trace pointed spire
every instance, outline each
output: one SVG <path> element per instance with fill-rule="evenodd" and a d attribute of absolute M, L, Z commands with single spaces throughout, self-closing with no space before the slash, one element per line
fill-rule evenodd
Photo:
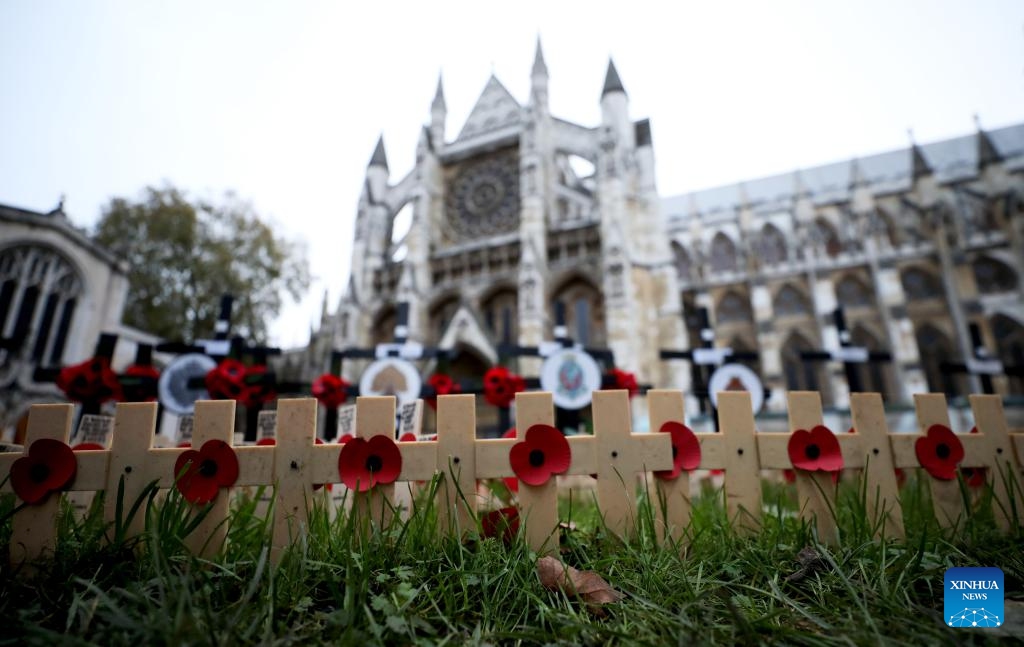
<path fill-rule="evenodd" d="M 915 180 L 922 176 L 931 174 L 933 170 L 925 158 L 920 148 L 914 139 L 913 130 L 908 128 L 908 134 L 911 144 L 911 176 Z"/>
<path fill-rule="evenodd" d="M 547 67 L 543 55 L 540 36 L 538 34 L 536 42 L 535 57 L 532 69 L 532 76 L 535 77 L 539 76 L 548 77 L 548 72 Z"/>
<path fill-rule="evenodd" d="M 978 115 L 974 115 L 974 119 L 977 132 L 977 145 L 978 165 L 979 169 L 993 163 L 1003 161 L 1003 156 L 999 153 L 987 132 L 982 127 Z"/>
<path fill-rule="evenodd" d="M 619 92 L 626 93 L 622 83 L 615 67 L 613 60 L 610 57 L 602 93 L 602 98 L 606 95 L 612 92 Z"/>
<path fill-rule="evenodd" d="M 383 136 L 381 133 L 368 166 L 370 167 L 375 166 L 380 166 L 388 170 L 388 165 L 384 147 Z"/>
<path fill-rule="evenodd" d="M 439 71 L 437 86 L 434 98 L 431 105 L 432 110 L 439 110 L 444 111 L 446 110 L 446 106 L 443 89 L 442 75 Z"/>

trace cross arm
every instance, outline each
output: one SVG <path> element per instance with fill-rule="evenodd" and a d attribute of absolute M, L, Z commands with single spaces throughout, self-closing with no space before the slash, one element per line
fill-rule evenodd
<path fill-rule="evenodd" d="M 481 478 L 492 478 L 511 477 L 513 473 L 508 458 L 509 452 L 518 439 L 486 439 L 475 442 L 476 464 L 476 477 Z"/>
<path fill-rule="evenodd" d="M 788 453 L 788 444 L 791 434 L 787 433 L 766 433 L 760 432 L 755 434 L 760 467 L 764 469 L 791 469 L 792 465 Z"/>
<path fill-rule="evenodd" d="M 726 469 L 726 449 L 723 435 L 720 433 L 694 433 L 701 446 L 701 456 L 700 469 Z"/>
<path fill-rule="evenodd" d="M 274 446 L 246 446 L 234 448 L 238 459 L 239 467 L 239 476 L 235 484 L 237 486 L 252 486 L 271 483 L 274 475 L 274 453 L 276 449 Z"/>
<path fill-rule="evenodd" d="M 643 467 L 645 471 L 659 471 L 672 469 L 673 463 L 671 436 L 666 433 L 631 433 L 631 442 L 638 461 Z"/>
<path fill-rule="evenodd" d="M 428 480 L 437 472 L 438 449 L 438 441 L 414 441 L 412 442 L 397 442 L 402 458 L 402 468 L 398 480 L 405 481 Z"/>

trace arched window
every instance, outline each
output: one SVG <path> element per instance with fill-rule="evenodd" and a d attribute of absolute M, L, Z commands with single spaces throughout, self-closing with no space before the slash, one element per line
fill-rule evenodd
<path fill-rule="evenodd" d="M 506 288 L 492 293 L 482 304 L 482 311 L 487 329 L 497 343 L 509 342 L 516 343 L 518 334 L 517 321 L 517 310 L 518 294 L 514 289 Z"/>
<path fill-rule="evenodd" d="M 771 224 L 766 224 L 762 230 L 759 243 L 759 254 L 762 266 L 769 267 L 788 261 L 788 252 L 786 239 L 778 228 Z"/>
<path fill-rule="evenodd" d="M 825 384 L 822 373 L 822 367 L 821 363 L 805 361 L 800 354 L 815 350 L 814 345 L 800 333 L 795 331 L 790 334 L 782 348 L 781 355 L 784 376 L 787 390 L 792 391 L 823 391 Z M 821 398 L 825 400 L 824 391 Z"/>
<path fill-rule="evenodd" d="M 605 320 L 602 294 L 594 286 L 581 278 L 573 278 L 558 289 L 552 297 L 552 315 L 555 310 L 555 303 L 561 302 L 565 309 L 565 322 L 570 337 L 578 343 L 591 346 L 602 346 L 606 344 Z"/>
<path fill-rule="evenodd" d="M 729 272 L 734 272 L 738 270 L 736 246 L 730 238 L 723 233 L 719 232 L 714 237 L 712 241 L 710 259 L 711 270 L 716 273 Z"/>
<path fill-rule="evenodd" d="M 839 305 L 848 308 L 852 308 L 865 307 L 873 305 L 873 297 L 870 290 L 865 283 L 855 276 L 845 276 L 837 282 L 835 287 L 836 295 Z"/>
<path fill-rule="evenodd" d="M 689 254 L 683 246 L 673 241 L 672 247 L 677 275 L 681 282 L 690 282 L 693 278 L 693 268 L 691 258 Z"/>
<path fill-rule="evenodd" d="M 745 335 L 735 335 L 729 342 L 728 347 L 738 353 L 759 352 L 757 344 L 751 342 Z M 753 360 L 740 360 L 741 363 L 749 367 L 756 373 L 760 375 L 761 371 L 760 360 L 756 359 Z"/>
<path fill-rule="evenodd" d="M 943 290 L 939 279 L 933 274 L 918 267 L 911 267 L 901 272 L 901 282 L 907 298 L 910 301 L 936 299 L 943 297 Z"/>
<path fill-rule="evenodd" d="M 942 362 L 955 361 L 958 355 L 948 336 L 931 324 L 924 324 L 917 329 L 916 338 L 921 359 L 921 364 L 927 383 L 929 391 L 935 393 L 944 393 L 950 396 L 956 396 L 965 392 L 961 383 L 963 379 L 948 371 L 942 369 Z"/>
<path fill-rule="evenodd" d="M 810 314 L 811 310 L 809 303 L 803 293 L 790 284 L 786 284 L 778 291 L 773 302 L 773 311 L 776 316 L 793 316 L 806 315 Z"/>
<path fill-rule="evenodd" d="M 394 341 L 394 335 L 397 318 L 397 314 L 396 309 L 392 306 L 388 306 L 381 310 L 374 319 L 370 332 L 372 346 L 384 343 L 390 343 Z"/>
<path fill-rule="evenodd" d="M 886 375 L 887 368 L 880 362 L 869 362 L 856 365 L 855 369 L 859 374 L 862 391 L 881 394 L 884 400 L 888 401 L 890 397 L 889 383 Z M 859 325 L 852 330 L 851 339 L 853 345 L 866 348 L 870 352 L 884 352 L 884 348 L 876 336 L 863 326 Z"/>
<path fill-rule="evenodd" d="M 749 300 L 745 297 L 734 291 L 729 291 L 720 299 L 716 312 L 716 323 L 720 324 L 740 322 L 749 322 L 753 321 L 752 311 L 750 305 Z"/>
<path fill-rule="evenodd" d="M 450 296 L 434 304 L 429 312 L 430 332 L 433 337 L 433 342 L 436 343 L 440 341 L 457 310 L 459 305 L 459 298 L 456 296 Z"/>
<path fill-rule="evenodd" d="M 999 260 L 989 257 L 980 257 L 973 263 L 973 270 L 978 290 L 983 294 L 990 294 L 1004 292 L 1011 292 L 1017 289 L 1018 284 L 1016 275 L 1012 268 Z"/>
<path fill-rule="evenodd" d="M 899 246 L 899 237 L 898 230 L 892 219 L 888 213 L 881 209 L 876 209 L 870 223 L 872 233 L 878 238 L 888 243 L 888 245 L 894 248 Z"/>
<path fill-rule="evenodd" d="M 998 356 L 1006 368 L 1024 368 L 1024 327 L 1018 322 L 1005 315 L 996 315 L 991 320 L 992 330 L 997 349 Z M 1024 376 L 1018 375 L 1009 376 L 1009 394 L 1024 395 Z"/>
<path fill-rule="evenodd" d="M 60 364 L 63 360 L 63 353 L 77 304 L 84 287 L 79 274 L 65 258 L 52 248 L 36 245 L 19 245 L 0 250 L 0 337 L 5 338 L 7 350 L 0 352 L 0 367 L 9 367 L 14 357 L 22 356 L 36 364 Z"/>
<path fill-rule="evenodd" d="M 819 247 L 828 257 L 836 257 L 842 252 L 842 246 L 839 237 L 835 229 L 824 218 L 820 218 L 815 221 L 813 234 Z"/>

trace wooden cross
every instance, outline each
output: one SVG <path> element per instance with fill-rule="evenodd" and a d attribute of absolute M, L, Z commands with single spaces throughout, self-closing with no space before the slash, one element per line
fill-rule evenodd
<path fill-rule="evenodd" d="M 733 391 L 719 393 L 718 425 L 722 433 L 695 433 L 701 447 L 701 461 L 699 469 L 720 469 L 725 471 L 724 493 L 728 519 L 739 531 L 748 534 L 760 529 L 761 507 L 761 488 L 755 428 L 751 398 L 748 392 Z M 674 481 L 655 480 L 659 501 L 655 507 L 660 539 L 664 542 L 681 540 L 690 521 L 689 479 L 681 475 Z M 670 421 L 683 422 L 684 401 L 682 392 L 677 390 L 653 390 L 648 393 L 651 431 L 658 433 L 664 423 Z"/>
<path fill-rule="evenodd" d="M 639 472 L 671 469 L 673 464 L 671 438 L 668 434 L 656 433 L 632 433 L 628 392 L 624 390 L 594 392 L 593 408 L 594 420 L 594 449 L 597 461 L 597 499 L 606 526 L 621 538 L 631 536 L 637 528 L 636 507 L 636 492 L 637 476 Z"/>
<path fill-rule="evenodd" d="M 819 392 L 790 391 L 788 397 L 789 433 L 757 433 L 757 441 L 761 469 L 795 469 L 788 452 L 788 447 L 793 432 L 800 429 L 809 431 L 824 422 Z M 838 545 L 838 533 L 835 521 L 835 486 L 830 472 L 795 470 L 800 518 L 814 522 L 819 540 L 830 545 Z"/>
<path fill-rule="evenodd" d="M 837 434 L 846 465 L 855 469 L 862 461 L 865 469 L 862 477 L 868 485 L 865 504 L 868 517 L 875 525 L 875 536 L 879 538 L 890 537 L 902 540 L 905 536 L 902 508 L 895 473 L 895 464 L 881 395 L 877 393 L 852 393 L 850 407 L 855 434 Z"/>
<path fill-rule="evenodd" d="M 554 408 L 551 394 L 544 392 L 516 393 L 517 433 L 516 439 L 489 439 L 476 441 L 476 473 L 478 478 L 493 478 L 514 477 L 509 460 L 509 453 L 513 445 L 522 440 L 530 427 L 537 424 L 554 425 Z M 560 542 L 557 505 L 557 478 L 553 477 L 543 484 L 535 486 L 520 482 L 518 492 L 519 504 L 523 521 L 525 538 L 530 548 L 540 554 L 557 554 Z M 567 438 L 571 451 L 571 463 L 564 475 L 584 475 L 598 472 L 595 436 L 573 436 Z M 439 398 L 439 404 L 446 398 Z"/>
<path fill-rule="evenodd" d="M 985 468 L 993 490 L 995 519 L 1002 529 L 1009 528 L 1012 518 L 1011 498 L 1005 483 L 1014 472 L 1011 442 L 999 396 L 972 394 L 969 398 L 979 434 L 957 434 L 964 450 L 962 465 Z M 920 467 L 915 450 L 916 441 L 927 433 L 928 428 L 936 424 L 951 427 L 945 396 L 941 394 L 915 394 L 914 399 L 921 434 L 890 434 L 895 467 L 903 468 Z M 964 518 L 964 502 L 958 479 L 940 480 L 927 475 L 936 518 L 942 528 L 956 528 Z"/>

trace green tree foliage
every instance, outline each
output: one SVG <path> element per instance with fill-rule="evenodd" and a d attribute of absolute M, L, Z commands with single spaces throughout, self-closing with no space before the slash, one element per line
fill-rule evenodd
<path fill-rule="evenodd" d="M 212 337 L 221 294 L 234 294 L 233 332 L 259 343 L 266 340 L 268 323 L 281 311 L 283 292 L 298 300 L 311 281 L 303 246 L 279 236 L 254 211 L 251 205 L 226 192 L 221 204 L 189 199 L 180 191 L 168 185 L 163 188 L 147 188 L 138 202 L 114 197 L 104 209 L 93 238 L 127 262 L 130 287 L 124 318 L 125 323 L 170 340 L 193 340 Z"/>

